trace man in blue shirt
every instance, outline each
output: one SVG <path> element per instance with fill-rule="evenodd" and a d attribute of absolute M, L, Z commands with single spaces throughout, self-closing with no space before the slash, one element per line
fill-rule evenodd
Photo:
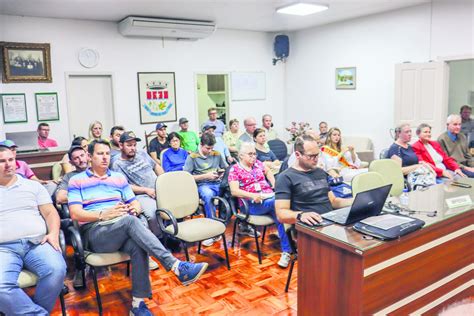
<path fill-rule="evenodd" d="M 221 120 L 217 119 L 217 108 L 209 108 L 208 110 L 208 114 L 209 120 L 205 121 L 202 125 L 201 129 L 206 125 L 213 125 L 216 127 L 215 132 L 215 136 L 218 137 L 222 137 L 225 131 L 225 125 Z"/>

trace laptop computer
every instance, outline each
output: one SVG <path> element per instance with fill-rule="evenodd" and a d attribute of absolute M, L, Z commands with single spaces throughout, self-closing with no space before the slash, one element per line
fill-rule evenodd
<path fill-rule="evenodd" d="M 379 215 L 389 194 L 392 184 L 391 184 L 361 192 L 357 194 L 352 205 L 351 206 L 335 210 L 327 213 L 321 214 L 322 218 L 343 225 L 348 225 L 364 219 L 368 217 Z"/>
<path fill-rule="evenodd" d="M 17 152 L 21 153 L 26 152 L 30 152 L 39 151 L 38 138 L 38 133 L 35 131 L 30 131 L 26 132 L 15 132 L 5 133 L 6 139 L 11 140 L 18 146 Z"/>

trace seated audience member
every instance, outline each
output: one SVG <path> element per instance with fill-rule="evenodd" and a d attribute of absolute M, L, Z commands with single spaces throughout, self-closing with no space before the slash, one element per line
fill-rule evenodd
<path fill-rule="evenodd" d="M 320 131 L 317 139 L 318 143 L 321 146 L 319 147 L 324 146 L 327 138 L 328 130 L 328 126 L 327 122 L 323 121 L 319 123 L 319 131 Z"/>
<path fill-rule="evenodd" d="M 458 175 L 462 177 L 467 177 L 461 170 L 455 160 L 447 155 L 442 149 L 439 143 L 431 140 L 431 126 L 422 122 L 416 129 L 416 133 L 419 138 L 419 140 L 412 145 L 413 149 L 418 157 L 419 161 L 425 161 L 434 169 L 438 177 L 444 177 L 449 179 L 453 179 L 454 175 Z"/>
<path fill-rule="evenodd" d="M 328 173 L 318 167 L 318 158 L 320 154 L 320 150 L 317 141 L 312 137 L 308 135 L 303 135 L 302 137 L 298 137 L 295 142 L 295 148 L 296 162 L 286 170 L 280 174 L 276 182 L 275 193 L 275 201 L 276 213 L 279 221 L 283 223 L 295 224 L 298 220 L 309 225 L 314 225 L 323 220 L 320 215 L 329 212 L 336 208 L 348 206 L 352 203 L 352 199 L 337 198 L 330 190 L 327 180 Z"/>
<path fill-rule="evenodd" d="M 206 125 L 212 125 L 216 126 L 215 136 L 218 137 L 222 137 L 225 131 L 225 125 L 221 120 L 217 119 L 217 108 L 209 108 L 208 110 L 208 114 L 209 120 L 206 121 L 202 124 L 201 129 Z"/>
<path fill-rule="evenodd" d="M 103 127 L 102 123 L 98 121 L 94 121 L 90 123 L 89 128 L 89 140 L 88 138 L 89 143 L 93 141 L 93 140 L 97 140 L 102 139 Z"/>
<path fill-rule="evenodd" d="M 239 122 L 237 119 L 233 119 L 229 121 L 229 131 L 225 132 L 223 136 L 223 139 L 225 143 L 229 149 L 231 155 L 234 159 L 238 159 L 238 142 L 239 138 L 242 134 L 242 133 L 239 128 Z"/>
<path fill-rule="evenodd" d="M 158 123 L 155 128 L 157 135 L 157 137 L 153 139 L 150 143 L 149 148 L 151 158 L 156 162 L 156 163 L 161 165 L 160 157 L 161 151 L 165 149 L 170 147 L 170 145 L 168 141 L 167 140 L 167 134 L 166 130 L 167 126 L 163 123 Z"/>
<path fill-rule="evenodd" d="M 50 195 L 51 197 L 58 185 L 52 180 L 42 180 L 38 178 L 26 162 L 21 160 L 16 160 L 17 148 L 18 147 L 13 141 L 9 140 L 4 140 L 6 141 L 0 142 L 0 146 L 9 148 L 13 154 L 15 159 L 16 169 L 16 173 L 26 179 L 33 180 L 38 182 L 42 184 Z"/>
<path fill-rule="evenodd" d="M 247 142 L 254 143 L 253 134 L 256 128 L 256 122 L 255 118 L 251 117 L 247 117 L 249 118 L 244 119 L 244 124 L 245 130 L 239 138 L 239 143 Z"/>
<path fill-rule="evenodd" d="M 181 141 L 180 136 L 177 132 L 173 132 L 168 135 L 167 140 L 170 144 L 170 148 L 164 150 L 162 157 L 162 165 L 164 172 L 179 171 L 183 170 L 184 165 L 188 156 L 188 152 L 184 149 L 180 147 Z"/>
<path fill-rule="evenodd" d="M 115 159 L 120 157 L 121 153 L 120 147 L 119 143 L 121 135 L 125 132 L 125 128 L 122 126 L 113 126 L 111 129 L 110 133 L 110 137 L 109 141 L 111 146 L 111 165 L 112 165 Z"/>
<path fill-rule="evenodd" d="M 257 155 L 257 160 L 263 162 L 264 166 L 268 167 L 272 172 L 274 174 L 278 173 L 281 165 L 281 163 L 277 158 L 275 154 L 266 146 L 267 144 L 266 133 L 265 129 L 257 128 L 254 132 L 253 136 Z"/>
<path fill-rule="evenodd" d="M 227 146 L 224 142 L 221 137 L 219 137 L 214 134 L 216 129 L 214 125 L 204 125 L 202 130 L 202 134 L 207 133 L 214 135 L 215 137 L 216 142 L 214 146 L 214 150 L 220 153 L 224 161 L 225 161 L 230 164 L 234 162 L 234 158 L 231 155 L 229 150 Z"/>
<path fill-rule="evenodd" d="M 461 131 L 464 135 L 468 136 L 469 134 L 474 132 L 474 121 L 471 117 L 472 110 L 471 106 L 467 105 L 463 105 L 460 109 L 460 113 L 462 120 Z"/>
<path fill-rule="evenodd" d="M 204 133 L 201 137 L 199 149 L 197 153 L 192 153 L 187 157 L 184 168 L 183 170 L 192 174 L 197 184 L 199 196 L 203 201 L 206 218 L 213 218 L 213 208 L 212 197 L 219 195 L 220 184 L 224 171 L 227 165 L 218 151 L 213 150 L 216 141 L 214 135 L 210 133 Z M 220 240 L 221 236 L 202 241 L 202 245 L 207 246 L 211 246 L 216 241 Z"/>
<path fill-rule="evenodd" d="M 275 179 L 269 168 L 264 166 L 263 163 L 256 159 L 256 152 L 255 145 L 251 143 L 242 143 L 239 152 L 239 163 L 233 165 L 229 172 L 228 180 L 232 196 L 242 199 L 248 199 L 249 214 L 254 215 L 270 215 L 274 220 L 277 227 L 282 253 L 281 257 L 278 263 L 279 267 L 287 268 L 290 260 L 290 254 L 291 250 L 288 239 L 283 226 L 278 220 L 276 216 L 274 195 L 272 187 L 275 185 Z M 266 177 L 269 181 L 270 183 L 267 182 Z"/>
<path fill-rule="evenodd" d="M 144 214 L 148 221 L 150 229 L 157 237 L 162 238 L 162 232 L 158 224 L 156 216 L 156 200 L 155 185 L 157 176 L 164 172 L 160 165 L 155 163 L 144 151 L 137 150 L 137 142 L 142 141 L 132 131 L 122 133 L 119 142 L 121 152 L 121 156 L 114 161 L 111 168 L 114 171 L 123 174 L 130 184 L 131 188 L 140 204 Z"/>
<path fill-rule="evenodd" d="M 354 176 L 361 173 L 368 172 L 367 168 L 360 169 L 361 162 L 357 155 L 353 146 L 349 145 L 346 147 L 342 147 L 342 138 L 340 128 L 331 128 L 328 133 L 325 145 L 321 149 L 321 167 L 332 176 L 335 177 L 342 176 L 345 181 L 351 181 Z"/>
<path fill-rule="evenodd" d="M 262 116 L 262 128 L 265 130 L 266 136 L 267 141 L 277 139 L 278 137 L 276 130 L 273 129 L 273 126 L 272 117 L 270 114 L 266 114 Z"/>
<path fill-rule="evenodd" d="M 189 124 L 188 119 L 184 117 L 179 119 L 179 125 L 181 129 L 178 133 L 180 137 L 181 141 L 181 147 L 189 153 L 198 151 L 199 140 L 199 137 L 196 132 L 192 131 L 189 131 Z"/>
<path fill-rule="evenodd" d="M 409 124 L 402 124 L 395 129 L 395 134 L 396 140 L 390 147 L 387 153 L 387 157 L 401 163 L 403 175 L 407 175 L 411 172 L 414 171 L 422 166 L 426 166 L 433 170 L 429 164 L 423 161 L 419 162 L 418 158 L 412 147 L 410 143 L 412 136 L 412 132 L 411 128 Z"/>
<path fill-rule="evenodd" d="M 89 146 L 89 152 L 91 159 L 91 168 L 71 178 L 69 182 L 68 193 L 68 203 L 72 218 L 82 224 L 80 228 L 86 245 L 93 252 L 109 252 L 122 251 L 130 255 L 132 270 L 132 304 L 131 315 L 151 315 L 143 299 L 152 296 L 149 272 L 148 253 L 161 262 L 167 271 L 172 270 L 183 284 L 187 285 L 196 281 L 207 268 L 207 263 L 195 263 L 181 262 L 165 249 L 159 240 L 150 230 L 146 228 L 137 216 L 141 213 L 140 205 L 125 177 L 121 174 L 108 169 L 110 156 L 110 144 L 102 140 L 92 142 Z"/>
<path fill-rule="evenodd" d="M 15 174 L 16 167 L 14 154 L 8 147 L 0 146 L 0 263 L 0 311 L 8 315 L 50 315 L 60 292 L 62 290 L 66 273 L 66 265 L 62 256 L 59 241 L 60 219 L 50 197 L 44 188 L 37 182 L 25 179 Z M 38 281 L 33 300 L 18 286 L 18 277 L 23 268 L 32 272 L 38 276 Z"/>
<path fill-rule="evenodd" d="M 467 140 L 466 136 L 462 133 L 460 133 L 461 129 L 461 118 L 458 114 L 454 114 L 447 117 L 447 131 L 439 136 L 438 141 L 441 147 L 446 154 L 454 159 L 457 163 L 461 169 L 464 174 L 470 178 L 474 178 L 474 161 L 472 156 L 469 151 Z"/>
<path fill-rule="evenodd" d="M 74 165 L 70 163 L 70 158 L 68 154 L 69 153 L 65 153 L 60 163 L 62 168 L 62 174 L 64 175 L 71 172 L 75 170 Z M 74 138 L 71 144 L 71 147 L 79 146 L 81 147 L 87 152 L 88 143 L 87 139 L 81 136 L 79 136 Z"/>
<path fill-rule="evenodd" d="M 50 127 L 48 123 L 40 123 L 37 128 L 38 138 L 38 145 L 40 149 L 44 149 L 58 146 L 56 140 L 49 138 Z"/>

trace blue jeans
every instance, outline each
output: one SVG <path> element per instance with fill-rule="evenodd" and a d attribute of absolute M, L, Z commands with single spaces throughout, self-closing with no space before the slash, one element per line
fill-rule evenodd
<path fill-rule="evenodd" d="M 275 201 L 274 197 L 265 200 L 261 203 L 254 203 L 250 201 L 248 202 L 249 208 L 249 214 L 254 215 L 268 215 L 272 217 L 274 221 L 277 226 L 278 232 L 280 239 L 280 243 L 282 252 L 286 252 L 291 253 L 291 249 L 288 238 L 285 232 L 284 225 L 278 221 L 275 210 Z"/>
<path fill-rule="evenodd" d="M 469 178 L 474 178 L 474 172 L 473 172 L 463 169 L 460 170 Z"/>
<path fill-rule="evenodd" d="M 66 264 L 60 252 L 56 251 L 49 243 L 42 244 L 35 244 L 25 239 L 0 244 L 0 310 L 7 315 L 47 315 L 51 312 L 63 286 L 64 280 L 66 273 Z M 35 294 L 32 300 L 18 285 L 18 276 L 23 268 L 35 273 L 38 277 Z"/>
<path fill-rule="evenodd" d="M 201 184 L 198 184 L 198 192 L 201 199 L 203 200 L 204 204 L 205 213 L 207 218 L 213 218 L 214 216 L 213 210 L 214 206 L 211 199 L 213 196 L 217 196 L 219 195 L 219 191 L 220 183 L 205 183 Z"/>

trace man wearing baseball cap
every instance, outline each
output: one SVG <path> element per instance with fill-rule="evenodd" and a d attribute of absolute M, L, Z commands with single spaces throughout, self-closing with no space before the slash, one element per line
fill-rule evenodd
<path fill-rule="evenodd" d="M 168 141 L 167 140 L 167 135 L 166 131 L 167 125 L 163 123 L 158 123 L 155 128 L 157 135 L 157 137 L 153 139 L 150 143 L 149 148 L 150 155 L 157 164 L 161 165 L 160 157 L 161 151 L 165 149 L 170 147 L 170 145 Z"/>
<path fill-rule="evenodd" d="M 193 152 L 197 152 L 200 141 L 199 137 L 196 132 L 188 130 L 189 126 L 188 119 L 183 117 L 179 119 L 179 125 L 181 129 L 178 133 L 180 135 L 181 139 L 181 147 L 187 151 L 189 153 Z"/>

